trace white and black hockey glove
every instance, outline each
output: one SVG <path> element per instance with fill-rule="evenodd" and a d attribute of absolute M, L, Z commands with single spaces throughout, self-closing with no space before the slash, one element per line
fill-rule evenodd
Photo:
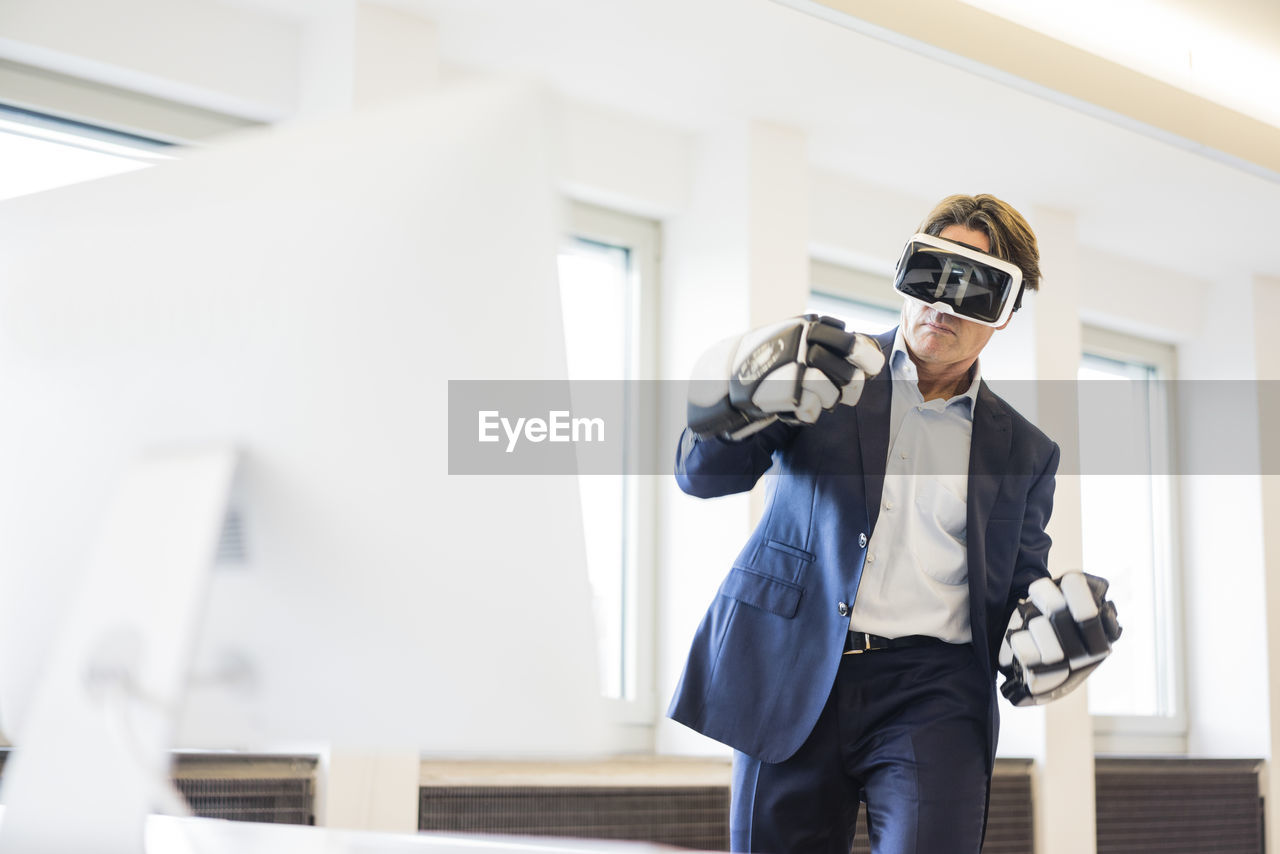
<path fill-rule="evenodd" d="M 1103 578 L 1072 570 L 1058 579 L 1041 578 L 1028 587 L 1028 598 L 1020 601 L 1011 618 L 999 652 L 999 670 L 1005 677 L 1000 691 L 1017 707 L 1043 704 L 1066 695 L 1082 682 L 1110 653 L 1121 632 L 1114 603 L 1105 598 L 1109 583 Z"/>
<path fill-rule="evenodd" d="M 834 318 L 809 314 L 723 340 L 706 352 L 696 364 L 689 390 L 687 414 L 689 428 L 700 437 L 720 436 L 735 440 L 744 438 L 778 420 L 803 424 L 814 423 L 824 410 L 832 410 L 839 404 L 856 404 L 866 379 L 882 370 L 885 359 L 876 342 L 867 336 L 845 331 L 843 322 Z"/>

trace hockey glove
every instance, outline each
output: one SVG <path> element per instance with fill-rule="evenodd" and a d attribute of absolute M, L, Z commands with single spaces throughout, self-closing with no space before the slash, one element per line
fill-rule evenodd
<path fill-rule="evenodd" d="M 854 405 L 860 396 L 865 379 L 881 371 L 885 359 L 873 338 L 845 331 L 841 320 L 810 314 L 720 341 L 704 354 L 695 367 L 689 393 L 687 414 L 690 429 L 700 437 L 719 436 L 735 440 L 747 437 L 777 420 L 803 424 L 813 423 L 824 410 L 833 410 L 838 403 Z"/>
<path fill-rule="evenodd" d="M 1110 653 L 1121 632 L 1114 603 L 1104 598 L 1110 583 L 1099 577 L 1072 570 L 1058 579 L 1042 578 L 1029 585 L 1028 597 L 1019 603 L 1012 616 L 999 652 L 999 669 L 1005 678 L 1000 691 L 1016 706 L 1040 705 L 1065 696 L 1084 680 Z"/>

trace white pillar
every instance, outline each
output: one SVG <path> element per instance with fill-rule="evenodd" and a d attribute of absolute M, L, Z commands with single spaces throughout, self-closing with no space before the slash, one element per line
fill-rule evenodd
<path fill-rule="evenodd" d="M 354 0 L 314 0 L 302 27 L 299 52 L 297 115 L 301 116 L 338 115 L 377 103 L 427 93 L 438 85 L 439 69 L 436 29 L 431 21 L 414 14 Z"/>
<path fill-rule="evenodd" d="M 315 6 L 301 28 L 299 48 L 296 116 L 304 118 L 345 114 L 352 108 L 355 55 L 354 25 L 356 13 L 356 0 L 316 0 Z"/>
<path fill-rule="evenodd" d="M 810 175 L 803 133 L 777 126 L 756 123 L 749 127 L 748 174 L 748 296 L 751 328 L 803 313 L 809 295 Z M 749 522 L 752 526 L 762 517 L 764 509 L 764 485 L 759 485 L 750 495 Z"/>
<path fill-rule="evenodd" d="M 803 311 L 808 292 L 809 175 L 804 135 L 786 128 L 743 121 L 704 134 L 696 143 L 688 205 L 664 225 L 664 253 L 661 363 L 665 377 L 686 380 L 699 354 L 717 340 Z M 724 749 L 661 716 L 681 671 L 694 630 L 759 512 L 745 495 L 705 502 L 683 495 L 668 477 L 660 497 L 663 538 L 659 576 L 658 685 L 660 720 L 655 741 L 659 753 L 719 754 Z"/>
<path fill-rule="evenodd" d="M 779 126 L 754 123 L 747 128 L 747 245 L 748 296 L 751 326 L 763 325 L 803 311 L 809 295 L 810 179 L 805 136 L 800 132 Z"/>
<path fill-rule="evenodd" d="M 377 752 L 331 748 L 321 757 L 317 796 L 317 824 L 323 827 L 407 833 L 416 833 L 418 828 L 419 795 L 421 758 L 417 750 L 408 749 L 397 752 Z"/>
<path fill-rule="evenodd" d="M 1081 351 L 1081 334 L 1078 303 L 1079 247 L 1074 216 L 1052 210 L 1035 210 L 1031 220 L 1040 244 L 1044 279 L 1041 292 L 1036 295 L 1034 313 L 1034 352 L 1037 377 L 1042 393 L 1037 394 L 1037 423 L 1063 448 L 1049 532 L 1053 539 L 1049 570 L 1054 576 L 1082 566 L 1081 502 L 1078 472 L 1077 403 L 1074 395 L 1061 393 L 1076 379 Z M 1092 723 L 1088 712 L 1087 683 L 1068 696 L 1044 707 L 1043 733 L 1035 756 L 1036 851 L 1040 854 L 1090 854 L 1096 850 L 1095 791 Z"/>
<path fill-rule="evenodd" d="M 1265 441 L 1259 401 L 1244 393 L 1243 384 L 1274 374 L 1276 343 L 1268 318 L 1255 300 L 1266 297 L 1266 288 L 1257 288 L 1249 272 L 1227 266 L 1209 283 L 1198 336 L 1179 344 L 1177 431 L 1182 474 L 1179 481 L 1182 602 L 1184 617 L 1183 645 L 1188 755 L 1199 758 L 1269 756 L 1273 745 L 1270 692 L 1277 678 L 1258 678 L 1267 670 L 1268 614 L 1280 614 L 1267 603 L 1271 592 L 1265 570 L 1264 549 L 1267 531 L 1276 527 L 1266 525 L 1258 456 Z M 1231 637 L 1233 646 L 1248 653 L 1223 657 L 1213 644 L 1195 643 L 1194 638 Z M 1228 392 L 1229 408 L 1209 403 L 1220 389 Z M 1275 518 L 1275 504 L 1269 500 L 1271 519 Z"/>
<path fill-rule="evenodd" d="M 356 7 L 353 95 L 354 105 L 359 108 L 382 102 L 423 95 L 434 89 L 440 83 L 436 25 L 419 15 L 361 1 Z"/>
<path fill-rule="evenodd" d="M 1258 276 L 1253 281 L 1254 310 L 1252 316 L 1255 332 L 1255 360 L 1259 383 L 1258 407 L 1261 474 L 1261 503 L 1267 644 L 1265 671 L 1267 677 L 1269 706 L 1272 711 L 1280 707 L 1280 395 L 1270 387 L 1280 385 L 1280 338 L 1273 333 L 1272 324 L 1280 309 L 1280 279 Z M 1280 721 L 1274 713 L 1268 716 L 1269 728 L 1268 768 L 1263 787 L 1266 809 L 1266 850 L 1276 851 L 1280 845 L 1280 774 L 1276 774 L 1275 763 L 1280 737 Z"/>

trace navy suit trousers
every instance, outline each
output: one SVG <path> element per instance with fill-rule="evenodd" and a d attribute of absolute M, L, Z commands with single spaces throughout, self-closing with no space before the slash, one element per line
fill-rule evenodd
<path fill-rule="evenodd" d="M 830 697 L 810 735 L 797 753 L 782 763 L 765 763 L 741 753 L 735 754 L 731 815 L 732 851 L 772 854 L 850 854 L 859 800 L 866 801 L 871 849 L 875 854 L 979 854 L 983 835 L 989 786 L 987 709 L 989 677 L 982 672 L 971 645 L 939 644 L 843 656 Z"/>

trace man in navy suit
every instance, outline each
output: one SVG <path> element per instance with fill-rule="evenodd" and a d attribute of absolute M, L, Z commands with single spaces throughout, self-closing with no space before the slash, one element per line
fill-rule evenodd
<path fill-rule="evenodd" d="M 815 377 L 822 414 L 813 406 L 774 406 L 750 388 L 720 402 L 738 423 L 685 431 L 678 450 L 676 476 L 684 492 L 706 498 L 749 490 L 769 471 L 767 507 L 698 629 L 669 713 L 676 720 L 735 749 L 731 826 L 733 851 L 848 853 L 859 800 L 866 801 L 872 850 L 878 854 L 976 854 L 981 847 L 998 726 L 995 684 L 998 654 L 1012 614 L 1034 580 L 1045 577 L 1058 446 L 986 387 L 978 356 L 996 330 L 1007 326 L 1010 308 L 969 312 L 964 304 L 988 266 L 1020 274 L 1021 288 L 1037 289 L 1039 274 L 1036 238 L 1019 212 L 992 196 L 952 196 L 932 210 L 919 231 L 954 251 L 936 284 L 975 258 L 978 270 L 931 305 L 917 296 L 905 299 L 899 327 L 874 339 L 886 361 L 853 355 L 863 345 L 846 342 L 856 377 L 820 364 L 837 332 L 809 322 L 791 378 Z M 796 338 L 785 329 L 762 345 L 757 335 L 748 358 L 732 357 L 735 383 L 777 367 L 770 359 Z M 862 382 L 861 393 L 832 398 L 832 385 Z"/>

